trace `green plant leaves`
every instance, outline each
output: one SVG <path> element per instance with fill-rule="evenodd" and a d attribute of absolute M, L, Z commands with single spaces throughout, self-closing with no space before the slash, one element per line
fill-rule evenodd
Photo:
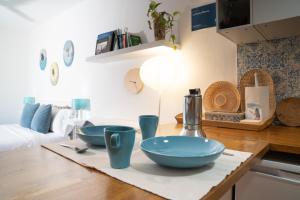
<path fill-rule="evenodd" d="M 150 30 L 152 30 L 152 28 L 150 20 L 148 20 L 148 25 Z"/>
<path fill-rule="evenodd" d="M 171 34 L 170 39 L 171 37 L 172 42 L 175 43 L 176 37 L 174 34 Z"/>
<path fill-rule="evenodd" d="M 173 17 L 175 17 L 175 16 L 180 14 L 180 12 L 178 11 L 174 11 L 173 13 Z"/>
<path fill-rule="evenodd" d="M 147 13 L 148 18 L 149 17 L 151 16 L 152 22 L 157 25 L 154 25 L 156 28 L 157 26 L 167 32 L 171 32 L 172 34 L 172 29 L 174 25 L 175 17 L 176 16 L 180 14 L 178 11 L 175 11 L 171 14 L 165 11 L 160 12 L 156 10 L 161 4 L 161 3 L 154 0 L 151 0 L 149 6 Z M 172 40 L 173 44 L 175 43 L 176 37 L 173 33 L 172 35 L 171 33 L 170 40 Z M 150 20 L 148 20 L 149 29 L 152 30 L 152 26 Z"/>
<path fill-rule="evenodd" d="M 152 10 L 154 10 L 160 5 L 162 4 L 153 0 L 150 2 L 149 8 Z"/>
<path fill-rule="evenodd" d="M 156 11 L 154 11 L 151 13 L 151 17 L 155 20 L 159 18 L 160 16 L 160 14 Z"/>

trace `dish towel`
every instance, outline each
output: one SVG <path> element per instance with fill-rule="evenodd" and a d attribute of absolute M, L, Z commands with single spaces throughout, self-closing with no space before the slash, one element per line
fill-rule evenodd
<path fill-rule="evenodd" d="M 232 156 L 222 154 L 219 158 L 209 165 L 200 168 L 190 169 L 176 169 L 159 166 L 148 158 L 139 148 L 139 141 L 137 141 L 131 158 L 131 164 L 129 168 L 123 169 L 112 169 L 109 163 L 109 159 L 105 148 L 89 149 L 85 154 L 78 154 L 74 151 L 70 149 L 62 147 L 58 144 L 49 144 L 42 146 L 62 156 L 72 160 L 77 163 L 87 167 L 96 169 L 112 177 L 168 199 L 183 199 L 188 200 L 199 199 L 206 195 L 213 187 L 219 184 L 222 180 L 251 156 L 251 153 L 225 149 L 226 153 L 232 154 Z M 67 142 L 75 145 L 84 145 L 81 140 Z"/>

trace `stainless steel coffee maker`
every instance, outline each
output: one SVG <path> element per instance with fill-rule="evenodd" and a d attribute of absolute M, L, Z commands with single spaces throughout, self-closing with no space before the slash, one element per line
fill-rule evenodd
<path fill-rule="evenodd" d="M 207 137 L 206 136 L 202 129 L 202 101 L 201 90 L 198 88 L 194 89 L 190 89 L 189 91 L 189 95 L 184 96 L 183 121 L 183 129 L 181 133 L 181 135 L 186 136 L 203 137 Z"/>

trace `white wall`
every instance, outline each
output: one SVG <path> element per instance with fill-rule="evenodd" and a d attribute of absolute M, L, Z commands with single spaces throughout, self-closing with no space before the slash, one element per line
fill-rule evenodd
<path fill-rule="evenodd" d="M 12 29 L 13 30 L 7 29 L 0 29 L 0 92 L 0 123 L 13 123 L 18 122 L 22 108 L 23 97 L 28 95 L 28 85 L 29 63 L 28 40 L 28 36 L 26 32 Z"/>
<path fill-rule="evenodd" d="M 139 95 L 133 95 L 127 92 L 123 85 L 123 78 L 129 68 L 141 66 L 145 59 L 128 60 L 109 64 L 95 64 L 86 62 L 85 58 L 94 54 L 95 42 L 97 34 L 119 28 L 128 27 L 131 32 L 145 31 L 149 41 L 153 40 L 153 32 L 148 30 L 146 12 L 149 0 L 128 0 L 124 1 L 114 0 L 89 0 L 77 5 L 59 16 L 38 27 L 32 32 L 30 56 L 31 62 L 30 67 L 31 82 L 30 80 L 31 95 L 42 99 L 65 100 L 70 100 L 75 97 L 89 97 L 92 102 L 92 115 L 93 119 L 112 118 L 136 120 L 138 115 L 156 113 L 158 104 L 158 93 L 146 87 Z M 179 28 L 180 40 L 182 47 L 182 54 L 185 61 L 184 67 L 190 76 L 186 83 L 166 91 L 162 97 L 162 122 L 174 121 L 174 116 L 182 110 L 182 103 L 183 97 L 191 87 L 199 87 L 204 91 L 210 83 L 219 80 L 235 81 L 236 75 L 236 46 L 215 32 L 215 27 L 191 33 L 191 26 L 190 1 L 170 0 L 165 0 L 163 4 L 167 11 L 177 9 L 182 11 Z M 73 40 L 75 48 L 75 58 L 71 67 L 64 67 L 62 55 L 63 45 L 66 40 Z M 51 86 L 50 81 L 49 70 L 51 62 L 58 62 L 60 69 L 60 79 L 57 86 Z M 45 71 L 39 70 L 39 51 L 43 48 L 47 49 L 48 63 Z M 194 5 L 196 1 L 191 1 Z"/>

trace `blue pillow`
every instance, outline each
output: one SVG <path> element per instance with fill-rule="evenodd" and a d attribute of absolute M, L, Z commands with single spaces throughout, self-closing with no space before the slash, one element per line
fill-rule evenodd
<path fill-rule="evenodd" d="M 31 123 L 35 113 L 37 109 L 38 109 L 40 105 L 39 103 L 35 104 L 30 104 L 26 103 L 24 106 L 21 117 L 20 122 L 20 124 L 22 127 L 29 128 L 31 127 Z"/>
<path fill-rule="evenodd" d="M 52 106 L 52 105 L 48 104 L 50 105 L 42 105 L 38 108 L 33 117 L 31 124 L 31 129 L 38 132 L 43 133 L 48 133 L 50 128 L 52 114 L 51 116 Z"/>

